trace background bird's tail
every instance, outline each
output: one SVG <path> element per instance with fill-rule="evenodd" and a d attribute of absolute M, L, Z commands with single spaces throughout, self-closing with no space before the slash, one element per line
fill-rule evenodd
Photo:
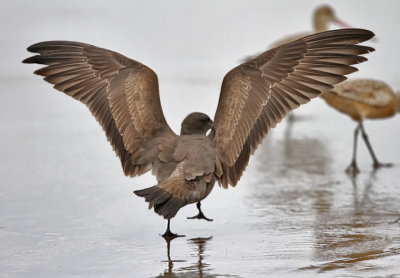
<path fill-rule="evenodd" d="M 185 201 L 175 197 L 170 193 L 162 189 L 157 186 L 153 186 L 151 187 L 134 191 L 137 196 L 144 197 L 145 201 L 149 203 L 149 210 L 154 206 L 154 211 L 158 214 L 162 216 L 166 219 L 170 219 L 174 217 L 180 208 L 186 205 Z"/>

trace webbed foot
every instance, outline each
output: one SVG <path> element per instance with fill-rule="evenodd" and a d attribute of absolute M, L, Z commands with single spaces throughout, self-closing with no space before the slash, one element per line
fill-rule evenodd
<path fill-rule="evenodd" d="M 197 203 L 197 207 L 199 211 L 200 212 L 196 215 L 191 217 L 187 217 L 187 219 L 203 219 L 207 221 L 213 221 L 213 219 L 207 218 L 203 213 L 201 209 L 201 203 L 199 202 Z"/>
<path fill-rule="evenodd" d="M 167 228 L 166 232 L 162 235 L 161 235 L 165 240 L 169 241 L 174 239 L 178 237 L 183 237 L 186 235 L 179 235 L 171 232 L 170 227 L 170 220 L 168 220 Z"/>

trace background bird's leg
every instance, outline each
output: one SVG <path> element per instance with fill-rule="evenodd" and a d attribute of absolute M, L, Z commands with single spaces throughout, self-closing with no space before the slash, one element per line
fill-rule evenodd
<path fill-rule="evenodd" d="M 346 172 L 350 174 L 354 175 L 359 173 L 359 169 L 356 162 L 357 150 L 357 146 L 358 136 L 360 128 L 360 124 L 358 124 L 354 132 L 353 152 L 353 155 L 352 160 L 350 164 L 346 169 Z"/>
<path fill-rule="evenodd" d="M 201 209 L 201 205 L 200 201 L 199 201 L 196 206 L 197 206 L 197 207 L 199 211 L 199 213 L 195 216 L 191 217 L 187 217 L 187 219 L 203 219 L 209 221 L 213 221 L 213 219 L 207 218 L 203 213 Z"/>
<path fill-rule="evenodd" d="M 179 235 L 171 232 L 170 227 L 170 219 L 168 219 L 167 229 L 165 233 L 161 236 L 163 237 L 165 237 L 163 238 L 167 240 L 167 242 L 177 237 L 184 237 L 184 235 Z"/>
<path fill-rule="evenodd" d="M 380 163 L 377 158 L 375 154 L 369 141 L 368 136 L 365 131 L 362 120 L 359 125 L 361 129 L 362 136 L 366 145 L 373 160 L 373 167 L 376 169 L 382 167 L 391 167 L 392 165 L 392 163 Z"/>

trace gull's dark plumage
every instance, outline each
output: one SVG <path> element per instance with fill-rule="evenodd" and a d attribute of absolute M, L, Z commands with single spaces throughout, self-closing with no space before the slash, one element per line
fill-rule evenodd
<path fill-rule="evenodd" d="M 343 76 L 358 70 L 350 65 L 368 60 L 360 55 L 373 51 L 371 47 L 357 45 L 373 37 L 373 32 L 361 29 L 343 29 L 314 34 L 269 50 L 231 70 L 224 78 L 217 110 L 213 121 L 204 113 L 191 113 L 184 119 L 180 135 L 175 134 L 166 122 L 160 103 L 157 75 L 148 67 L 115 52 L 83 43 L 67 41 L 50 41 L 34 44 L 27 49 L 38 54 L 24 60 L 23 63 L 35 63 L 47 66 L 34 72 L 42 76 L 57 89 L 85 104 L 103 128 L 109 141 L 120 160 L 125 174 L 132 177 L 143 174 L 151 169 L 159 184 L 152 187 L 135 191 L 137 195 L 142 196 L 156 212 L 168 220 L 175 216 L 179 209 L 187 204 L 199 202 L 210 193 L 216 180 L 225 188 L 236 185 L 247 165 L 250 157 L 271 128 L 276 126 L 290 111 L 333 88 L 333 85 L 347 79 Z M 212 128 L 209 136 L 205 133 Z"/>

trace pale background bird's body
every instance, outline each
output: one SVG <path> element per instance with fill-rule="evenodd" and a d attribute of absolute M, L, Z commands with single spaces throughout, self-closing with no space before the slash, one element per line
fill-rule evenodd
<path fill-rule="evenodd" d="M 391 167 L 392 163 L 383 163 L 379 162 L 368 137 L 363 124 L 363 119 L 382 119 L 394 116 L 398 112 L 400 112 L 400 94 L 396 94 L 387 84 L 381 81 L 372 79 L 350 79 L 340 84 L 336 85 L 334 89 L 322 95 L 322 98 L 331 106 L 337 110 L 351 117 L 353 120 L 358 122 L 354 135 L 353 152 L 352 161 L 345 171 L 355 174 L 360 172 L 356 161 L 357 153 L 357 145 L 358 135 L 360 131 L 363 139 L 373 160 L 373 167 L 377 169 L 381 167 Z"/>
<path fill-rule="evenodd" d="M 350 116 L 353 120 L 358 121 L 365 119 L 380 119 L 394 116 L 398 111 L 399 96 L 385 83 L 379 80 L 367 79 L 351 79 L 336 86 L 335 89 L 327 93 L 322 96 L 328 104 L 341 112 Z"/>

